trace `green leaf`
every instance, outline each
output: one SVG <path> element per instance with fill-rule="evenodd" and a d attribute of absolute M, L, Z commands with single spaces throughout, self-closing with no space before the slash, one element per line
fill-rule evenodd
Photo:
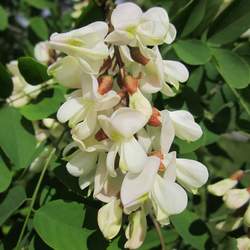
<path fill-rule="evenodd" d="M 49 31 L 46 23 L 41 17 L 35 17 L 30 19 L 30 26 L 33 31 L 40 39 L 44 40 L 48 40 L 49 35 Z"/>
<path fill-rule="evenodd" d="M 204 68 L 201 66 L 195 69 L 191 72 L 190 76 L 186 85 L 190 87 L 195 91 L 197 91 L 199 87 L 203 77 L 204 73 Z"/>
<path fill-rule="evenodd" d="M 206 224 L 194 213 L 190 211 L 186 210 L 186 211 L 179 214 L 178 215 L 170 216 L 170 219 L 176 230 L 180 235 L 183 239 L 185 243 L 190 245 L 195 248 L 195 249 L 200 250 L 206 249 L 206 242 L 208 241 L 209 237 L 208 230 Z"/>
<path fill-rule="evenodd" d="M 13 90 L 13 85 L 12 81 L 11 76 L 4 66 L 0 62 L 0 97 L 4 99 L 10 96 Z"/>
<path fill-rule="evenodd" d="M 25 0 L 26 3 L 33 7 L 37 8 L 38 9 L 42 9 L 51 8 L 55 5 L 53 3 L 48 0 Z"/>
<path fill-rule="evenodd" d="M 83 205 L 75 202 L 65 202 L 61 200 L 57 200 L 48 203 L 44 206 L 36 211 L 33 222 L 36 231 L 46 244 L 48 244 L 51 248 L 59 250 L 71 250 L 88 249 L 87 244 L 87 238 L 92 231 L 82 228 L 84 217 L 84 209 Z"/>
<path fill-rule="evenodd" d="M 12 175 L 10 171 L 6 165 L 5 164 L 0 155 L 0 193 L 5 191 L 9 186 L 11 182 L 12 178 Z"/>
<path fill-rule="evenodd" d="M 197 1 L 197 3 L 192 11 L 190 16 L 189 17 L 186 23 L 182 33 L 181 35 L 182 37 L 186 36 L 192 32 L 196 29 L 203 19 L 205 15 L 205 12 L 207 0 L 199 0 L 201 1 Z"/>
<path fill-rule="evenodd" d="M 38 62 L 32 58 L 30 57 L 20 57 L 18 60 L 18 67 L 20 71 L 20 72 L 26 81 L 27 82 L 32 85 L 36 85 L 40 84 L 49 80 L 50 78 L 47 73 L 47 67 L 44 65 Z"/>
<path fill-rule="evenodd" d="M 235 88 L 246 88 L 250 81 L 250 72 L 249 67 L 245 60 L 235 53 L 231 51 L 223 49 L 212 49 L 212 52 L 214 57 L 216 61 L 216 65 L 219 72 L 227 83 L 232 87 Z"/>
<path fill-rule="evenodd" d="M 179 58 L 185 62 L 185 63 L 193 65 L 201 65 L 207 63 L 210 59 L 211 55 L 209 47 L 203 42 L 199 40 L 193 40 L 195 39 L 191 40 L 180 40 L 176 42 L 173 46 L 175 51 Z"/>
<path fill-rule="evenodd" d="M 0 205 L 0 225 L 2 225 L 18 208 L 22 205 L 26 198 L 26 194 L 24 188 L 21 186 L 16 186 L 9 190 L 9 191 L 4 199 Z"/>
<path fill-rule="evenodd" d="M 42 92 L 33 103 L 31 103 L 20 108 L 20 111 L 24 117 L 25 116 L 28 119 L 33 121 L 36 120 L 40 120 L 44 118 L 46 118 L 55 113 L 56 113 L 61 104 L 64 100 L 64 94 L 61 88 L 59 87 L 54 87 L 53 89 L 47 90 Z"/>
<path fill-rule="evenodd" d="M 0 31 L 1 31 L 5 30 L 8 26 L 8 15 L 5 9 L 0 5 Z"/>
<path fill-rule="evenodd" d="M 239 38 L 241 34 L 245 32 L 249 27 L 250 29 L 250 1 L 248 0 L 237 0 L 239 1 L 234 1 L 234 3 L 227 9 L 224 12 L 218 19 L 214 24 L 215 30 L 212 35 L 209 39 L 208 42 L 214 44 L 220 45 L 225 44 L 232 42 L 238 38 Z"/>
<path fill-rule="evenodd" d="M 182 154 L 188 153 L 192 152 L 196 150 L 202 146 L 205 146 L 213 143 L 217 141 L 219 137 L 218 135 L 210 131 L 202 124 L 201 126 L 202 128 L 203 134 L 201 138 L 196 141 L 192 142 L 188 142 L 177 138 L 175 139 L 175 143 L 176 143 L 179 149 L 179 153 Z"/>
<path fill-rule="evenodd" d="M 0 146 L 5 153 L 9 158 L 15 166 L 15 168 L 19 169 L 27 167 L 29 165 L 36 148 L 36 140 L 34 136 L 30 132 L 27 127 L 33 127 L 28 121 L 23 118 L 17 109 L 10 107 L 5 107 L 0 110 L 0 122 L 1 126 L 0 135 Z"/>

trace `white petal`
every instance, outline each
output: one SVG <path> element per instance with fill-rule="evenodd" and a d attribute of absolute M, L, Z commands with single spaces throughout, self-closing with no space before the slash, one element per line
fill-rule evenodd
<path fill-rule="evenodd" d="M 208 179 L 208 171 L 206 167 L 201 163 L 197 161 L 188 159 L 176 159 L 177 175 L 177 180 L 185 187 L 190 190 L 199 188 L 200 187 L 206 183 Z"/>
<path fill-rule="evenodd" d="M 60 107 L 57 113 L 57 119 L 62 123 L 66 122 L 70 119 L 76 114 L 82 110 L 80 109 L 84 109 L 82 104 L 80 102 L 80 98 L 74 98 L 70 99 L 60 106 Z"/>
<path fill-rule="evenodd" d="M 244 225 L 248 227 L 250 227 L 250 204 L 249 204 L 245 213 L 244 214 L 244 218 L 243 216 L 244 221 Z"/>
<path fill-rule="evenodd" d="M 151 149 L 152 145 L 151 137 L 150 137 L 147 132 L 143 127 L 137 134 L 138 141 L 139 143 L 143 148 L 146 153 L 149 153 Z"/>
<path fill-rule="evenodd" d="M 122 45 L 127 45 L 131 43 L 135 38 L 136 37 L 132 34 L 126 31 L 120 30 L 115 30 L 108 34 L 108 35 L 105 39 L 106 42 L 112 44 L 121 46 Z"/>
<path fill-rule="evenodd" d="M 161 151 L 162 153 L 167 154 L 169 151 L 174 139 L 175 133 L 175 131 L 172 122 L 170 118 L 169 112 L 167 110 L 163 110 L 162 112 L 161 110 L 162 125 L 160 139 Z"/>
<path fill-rule="evenodd" d="M 165 95 L 169 97 L 172 97 L 176 95 L 176 93 L 175 90 L 174 92 L 172 88 L 167 85 L 169 84 L 163 83 L 162 87 L 160 91 Z"/>
<path fill-rule="evenodd" d="M 137 174 L 127 173 L 123 181 L 121 188 L 121 200 L 125 208 L 133 207 L 134 205 L 139 204 L 142 200 L 151 190 L 157 174 L 157 172 L 159 168 L 160 163 L 160 159 L 152 156 L 153 157 L 148 157 L 148 159 L 146 163 L 144 168 L 140 174 Z"/>
<path fill-rule="evenodd" d="M 117 94 L 115 91 L 110 91 L 104 95 L 97 101 L 96 106 L 96 110 L 99 111 L 100 111 L 112 108 L 113 107 L 119 103 L 121 99 Z"/>
<path fill-rule="evenodd" d="M 143 168 L 147 160 L 147 156 L 144 150 L 138 142 L 133 136 L 131 139 L 127 140 L 122 142 L 121 147 L 122 154 L 124 162 L 128 171 L 132 173 L 140 173 Z"/>
<path fill-rule="evenodd" d="M 106 239 L 111 239 L 115 237 L 119 232 L 121 227 L 122 219 L 122 210 L 120 206 L 120 200 L 112 200 L 111 202 L 105 205 L 99 209 L 97 218 L 99 227 L 103 234 Z"/>
<path fill-rule="evenodd" d="M 222 196 L 228 191 L 237 185 L 238 181 L 237 180 L 229 179 L 231 178 L 227 178 L 210 185 L 208 185 L 208 191 L 214 195 L 218 196 Z"/>
<path fill-rule="evenodd" d="M 170 23 L 169 26 L 168 31 L 166 36 L 165 41 L 166 44 L 170 44 L 175 40 L 177 32 L 175 27 L 174 25 Z"/>
<path fill-rule="evenodd" d="M 195 121 L 191 113 L 187 111 L 181 110 L 177 111 L 173 111 L 169 112 L 171 120 L 173 121 L 174 128 L 175 128 L 175 135 L 181 139 L 189 141 L 194 141 L 198 139 L 202 136 L 202 132 L 201 128 Z"/>
<path fill-rule="evenodd" d="M 120 4 L 113 10 L 111 18 L 111 22 L 113 25 L 115 29 L 128 29 L 128 28 L 136 26 L 139 22 L 142 15 L 142 11 L 138 5 L 131 3 L 122 3 L 124 4 Z"/>
<path fill-rule="evenodd" d="M 97 115 L 95 111 L 91 110 L 87 113 L 87 114 L 83 122 L 78 123 L 75 127 L 73 127 L 71 132 L 73 136 L 79 139 L 79 140 L 83 140 L 90 136 L 94 131 L 96 126 Z"/>
<path fill-rule="evenodd" d="M 67 163 L 66 167 L 69 173 L 74 176 L 77 177 L 84 174 L 87 174 L 96 167 L 97 153 L 88 153 L 78 150 L 73 156 L 71 160 Z"/>
<path fill-rule="evenodd" d="M 164 173 L 164 179 L 167 179 L 173 182 L 176 180 L 176 152 L 172 152 L 165 155 L 164 156 L 163 163 L 166 168 L 165 172 Z"/>
<path fill-rule="evenodd" d="M 118 176 L 117 175 L 115 168 L 115 159 L 119 149 L 119 145 L 115 143 L 114 143 L 110 149 L 108 153 L 106 161 L 107 169 L 109 173 L 110 176 L 114 177 Z"/>
<path fill-rule="evenodd" d="M 248 202 L 250 198 L 250 194 L 248 190 L 245 188 L 243 189 L 232 189 L 227 192 L 226 193 L 223 197 L 223 200 L 226 206 L 229 208 L 234 210 L 239 208 L 241 207 Z"/>
<path fill-rule="evenodd" d="M 186 208 L 187 204 L 187 195 L 185 191 L 181 186 L 174 182 L 164 179 L 158 175 L 154 184 L 154 185 L 152 193 L 153 197 L 160 207 L 164 212 L 170 215 L 182 213 L 181 212 Z"/>
<path fill-rule="evenodd" d="M 122 107 L 115 111 L 111 117 L 111 122 L 113 127 L 122 135 L 127 138 L 129 138 L 132 136 L 143 127 L 144 127 L 147 121 L 145 121 L 145 116 L 140 112 L 126 107 Z"/>
<path fill-rule="evenodd" d="M 181 63 L 177 61 L 169 60 L 164 60 L 164 72 L 165 80 L 167 81 L 168 78 L 174 79 L 180 82 L 184 82 L 188 80 L 189 74 L 189 73 L 186 67 Z"/>
<path fill-rule="evenodd" d="M 169 24 L 169 18 L 167 13 L 166 10 L 160 7 L 153 7 L 149 9 L 143 14 L 142 21 L 155 21 L 159 22 L 163 24 L 167 27 Z"/>
<path fill-rule="evenodd" d="M 94 169 L 87 174 L 84 174 L 79 177 L 78 183 L 81 190 L 83 190 L 92 184 L 94 180 L 95 173 L 95 169 L 93 168 Z"/>
<path fill-rule="evenodd" d="M 216 225 L 216 229 L 226 232 L 230 232 L 235 230 L 239 228 L 242 224 L 243 218 L 241 217 L 228 217 L 226 220 L 221 222 Z"/>
<path fill-rule="evenodd" d="M 129 216 L 129 224 L 127 228 L 126 229 L 126 238 L 128 239 L 124 246 L 126 248 L 132 249 L 136 249 L 140 247 L 143 243 L 146 236 L 147 228 L 146 214 L 145 213 L 143 209 L 138 211 L 137 211 Z"/>

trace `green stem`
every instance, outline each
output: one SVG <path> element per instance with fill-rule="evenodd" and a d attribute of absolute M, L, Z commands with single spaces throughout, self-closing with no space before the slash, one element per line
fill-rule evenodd
<path fill-rule="evenodd" d="M 242 106 L 250 117 L 250 108 L 249 110 L 248 106 L 243 99 L 235 89 L 228 84 L 228 85 L 232 91 L 234 95 L 238 98 L 240 103 L 241 103 Z"/>
<path fill-rule="evenodd" d="M 50 153 L 48 157 L 46 162 L 45 163 L 44 167 L 41 173 L 37 184 L 33 194 L 32 197 L 28 212 L 27 216 L 26 217 L 20 233 L 16 247 L 16 250 L 19 250 L 21 246 L 20 245 L 25 232 L 25 230 L 27 226 L 27 224 L 34 206 L 38 192 L 39 190 L 43 179 L 46 171 L 50 163 L 50 162 L 56 151 L 56 148 L 53 148 Z"/>

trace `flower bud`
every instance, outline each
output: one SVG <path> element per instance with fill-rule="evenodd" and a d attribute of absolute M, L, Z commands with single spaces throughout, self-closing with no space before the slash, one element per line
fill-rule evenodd
<path fill-rule="evenodd" d="M 143 65 L 146 65 L 150 60 L 142 54 L 139 48 L 140 47 L 129 47 L 130 53 L 131 56 L 134 61 Z"/>
<path fill-rule="evenodd" d="M 99 85 L 98 89 L 98 93 L 102 95 L 103 95 L 110 91 L 111 90 L 112 90 L 113 83 L 113 79 L 112 76 L 107 75 L 103 75 L 99 77 L 98 80 Z"/>
<path fill-rule="evenodd" d="M 132 249 L 136 249 L 140 247 L 144 241 L 146 235 L 147 229 L 147 225 L 146 216 L 144 210 L 140 210 L 133 213 L 129 216 L 129 224 L 125 232 L 126 238 L 128 239 L 124 247 L 127 248 Z"/>
<path fill-rule="evenodd" d="M 132 75 L 129 75 L 125 76 L 125 78 L 123 82 L 123 84 L 128 92 L 129 94 L 133 94 L 137 91 L 139 84 L 139 80 L 137 78 L 130 76 Z"/>
<path fill-rule="evenodd" d="M 238 248 L 236 249 L 241 250 L 249 250 L 250 248 L 250 238 L 247 236 L 244 236 L 237 238 L 237 246 Z"/>
<path fill-rule="evenodd" d="M 245 213 L 243 219 L 244 224 L 248 227 L 250 227 L 250 204 L 249 204 Z"/>
<path fill-rule="evenodd" d="M 114 199 L 113 200 L 105 205 L 99 209 L 97 218 L 99 227 L 103 234 L 106 239 L 111 239 L 115 237 L 119 232 L 121 227 L 122 219 L 122 209 L 120 205 L 120 200 Z"/>
<path fill-rule="evenodd" d="M 244 189 L 232 189 L 225 193 L 225 194 L 223 197 L 223 201 L 224 201 L 226 206 L 230 209 L 234 209 L 233 210 L 237 209 L 241 207 L 248 202 L 250 198 L 250 194 L 248 190 L 246 188 Z"/>
<path fill-rule="evenodd" d="M 228 217 L 226 220 L 221 222 L 216 225 L 216 229 L 226 232 L 230 232 L 235 230 L 239 228 L 241 226 L 242 222 L 242 217 Z"/>
<path fill-rule="evenodd" d="M 148 125 L 155 127 L 157 127 L 161 125 L 161 115 L 159 111 L 159 110 L 154 107 L 152 109 L 152 114 L 148 122 Z"/>
<path fill-rule="evenodd" d="M 230 178 L 225 178 L 227 179 L 224 179 L 211 185 L 208 185 L 208 191 L 212 194 L 216 196 L 222 196 L 228 191 L 237 185 L 238 181 Z"/>
<path fill-rule="evenodd" d="M 100 129 L 95 135 L 95 139 L 98 141 L 102 141 L 108 138 L 108 137 L 103 130 L 104 129 Z"/>

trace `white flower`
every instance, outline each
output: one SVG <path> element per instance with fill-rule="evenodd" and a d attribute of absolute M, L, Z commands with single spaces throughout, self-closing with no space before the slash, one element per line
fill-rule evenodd
<path fill-rule="evenodd" d="M 244 214 L 243 220 L 244 224 L 248 227 L 250 227 L 250 204 L 249 204 L 245 213 Z"/>
<path fill-rule="evenodd" d="M 140 45 L 140 49 L 143 54 L 150 61 L 145 65 L 140 67 L 143 73 L 143 76 L 141 82 L 141 88 L 143 92 L 148 93 L 155 93 L 159 91 L 168 96 L 173 96 L 177 93 L 170 87 L 172 86 L 175 90 L 179 90 L 179 83 L 186 82 L 189 76 L 189 73 L 186 67 L 181 63 L 177 61 L 169 60 L 163 60 L 159 50 L 157 46 L 152 49 L 145 48 Z"/>
<path fill-rule="evenodd" d="M 11 61 L 7 66 L 8 69 L 12 75 L 13 89 L 13 91 L 11 95 L 8 99 L 8 101 L 11 105 L 15 107 L 19 107 L 23 106 L 28 103 L 31 99 L 35 98 L 41 91 L 40 89 L 40 85 L 38 85 L 34 86 L 27 83 L 21 74 L 18 67 L 18 62 L 16 61 Z"/>
<path fill-rule="evenodd" d="M 79 177 L 79 185 L 82 190 L 89 186 L 92 182 L 93 183 L 96 170 L 96 168 L 98 153 L 96 152 L 91 152 L 93 153 L 87 152 L 83 152 L 79 150 L 76 151 L 76 152 L 71 155 L 69 161 L 66 166 L 67 170 L 71 175 L 75 177 Z"/>
<path fill-rule="evenodd" d="M 120 191 L 121 184 L 123 179 L 123 175 L 121 171 L 117 171 L 117 175 L 116 178 L 111 177 L 108 172 L 106 165 L 106 158 L 105 153 L 101 153 L 99 157 L 97 168 L 95 175 L 94 182 L 94 192 L 93 197 L 106 203 L 108 203 L 113 199 L 117 197 Z"/>
<path fill-rule="evenodd" d="M 81 140 L 85 139 L 92 134 L 95 129 L 97 120 L 97 112 L 109 109 L 116 105 L 120 101 L 120 97 L 112 90 L 101 96 L 98 92 L 98 83 L 96 79 L 97 78 L 91 77 L 92 81 L 89 87 L 88 82 L 84 82 L 83 91 L 79 90 L 71 94 L 69 98 L 59 109 L 57 113 L 57 117 L 59 121 L 63 123 L 69 121 L 69 126 L 73 128 L 72 131 L 73 136 Z"/>
<path fill-rule="evenodd" d="M 76 58 L 71 56 L 65 56 L 67 57 L 60 58 L 53 64 L 48 68 L 48 74 L 53 76 L 59 83 L 66 87 L 71 88 L 80 88 L 81 86 L 82 79 L 87 80 L 91 78 L 85 73 L 80 64 L 79 59 Z"/>
<path fill-rule="evenodd" d="M 51 60 L 51 56 L 53 52 L 52 51 L 50 47 L 48 45 L 48 41 L 44 41 L 36 44 L 34 48 L 34 55 L 37 60 L 42 63 L 47 65 Z"/>
<path fill-rule="evenodd" d="M 146 215 L 144 209 L 141 209 L 129 215 L 129 223 L 126 229 L 125 233 L 127 240 L 124 246 L 126 248 L 132 249 L 136 249 L 140 247 L 144 241 L 146 234 L 147 230 L 147 226 Z"/>
<path fill-rule="evenodd" d="M 104 59 L 108 56 L 108 47 L 104 43 L 104 38 L 108 31 L 108 25 L 104 22 L 95 22 L 79 29 L 73 30 L 69 32 L 60 34 L 56 33 L 52 34 L 50 38 L 50 47 L 71 56 L 78 58 L 82 68 L 86 73 L 93 74 L 97 74 L 102 64 Z"/>
<path fill-rule="evenodd" d="M 121 227 L 122 219 L 122 209 L 120 205 L 120 200 L 114 199 L 113 200 L 99 209 L 97 218 L 98 222 L 98 225 L 101 231 L 106 239 L 111 239 L 115 237 L 119 232 Z"/>
<path fill-rule="evenodd" d="M 227 178 L 210 185 L 208 185 L 208 191 L 212 194 L 216 196 L 222 196 L 228 191 L 233 188 L 237 185 L 238 181 L 230 178 Z"/>
<path fill-rule="evenodd" d="M 98 117 L 100 125 L 108 137 L 114 142 L 108 153 L 107 160 L 107 167 L 110 175 L 114 177 L 116 176 L 115 165 L 115 159 L 118 152 L 119 152 L 120 158 L 119 166 L 123 172 L 129 171 L 133 173 L 137 173 L 141 171 L 146 161 L 146 154 L 145 152 L 133 135 L 141 129 L 146 123 L 144 114 L 136 110 L 130 108 L 124 107 L 115 111 L 110 118 L 103 115 L 99 115 Z"/>
<path fill-rule="evenodd" d="M 144 168 L 140 174 L 134 175 L 136 174 L 127 173 L 122 184 L 121 191 L 121 200 L 123 204 L 125 212 L 128 213 L 137 209 L 146 200 L 150 198 L 155 206 L 160 208 L 166 216 L 177 214 L 183 211 L 187 204 L 187 195 L 184 189 L 179 185 L 172 180 L 171 177 L 166 174 L 163 178 L 158 173 L 160 162 L 159 158 L 152 156 L 147 159 L 147 161 Z"/>
<path fill-rule="evenodd" d="M 175 39 L 176 33 L 175 27 L 169 22 L 169 18 L 167 12 L 163 8 L 155 7 L 150 9 L 144 13 L 142 11 L 138 5 L 131 3 L 124 3 L 119 5 L 113 10 L 111 18 L 111 22 L 115 30 L 109 34 L 106 39 L 107 42 L 119 45 L 124 45 L 137 46 L 139 40 L 144 46 L 159 45 L 165 43 L 169 44 Z"/>
<path fill-rule="evenodd" d="M 248 189 L 246 188 L 242 189 L 232 189 L 226 192 L 224 196 L 223 195 L 223 200 L 224 202 L 227 207 L 234 210 L 237 209 L 241 207 L 248 202 L 250 198 L 250 194 Z"/>

